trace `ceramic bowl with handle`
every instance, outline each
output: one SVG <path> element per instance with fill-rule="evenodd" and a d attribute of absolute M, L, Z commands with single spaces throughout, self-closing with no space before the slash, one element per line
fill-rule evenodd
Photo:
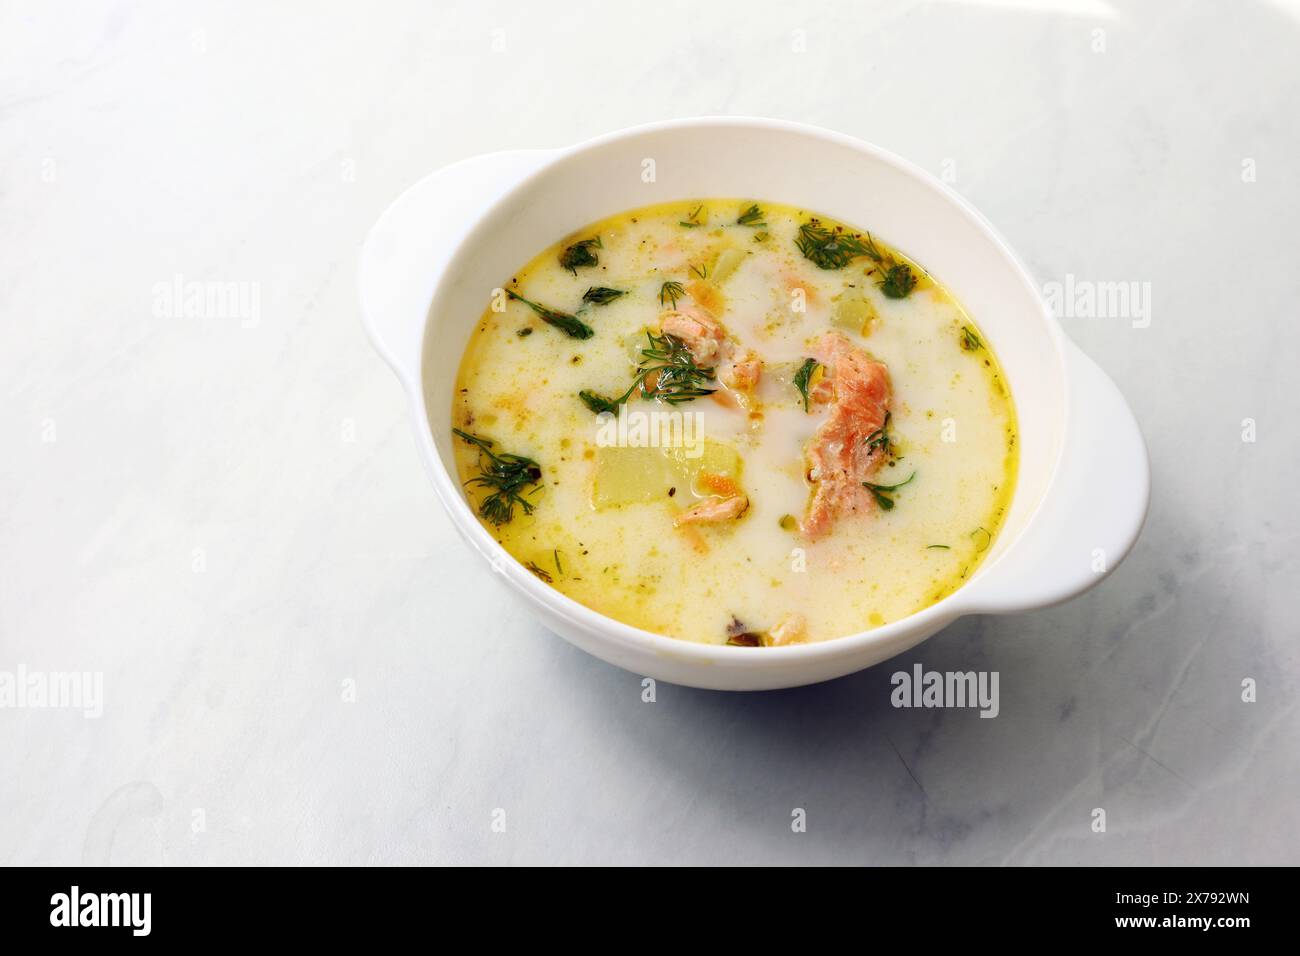
<path fill-rule="evenodd" d="M 962 199 L 925 172 L 880 149 L 842 134 L 786 122 L 740 118 L 699 118 L 630 128 L 564 149 L 499 152 L 440 169 L 407 190 L 385 211 L 365 241 L 360 264 L 361 309 L 373 343 L 401 380 L 435 492 L 461 534 L 547 626 L 586 651 L 635 673 L 690 686 L 729 690 L 755 690 L 803 685 L 845 675 L 905 651 L 963 615 L 1012 613 L 1062 602 L 1094 586 L 1128 554 L 1143 524 L 1150 492 L 1146 448 L 1134 416 L 1112 380 L 1065 336 L 1024 267 L 995 229 Z M 845 222 L 865 224 L 940 279 L 976 320 L 1000 361 L 1016 405 L 1021 446 L 1018 482 L 1009 513 L 985 560 L 960 590 L 907 618 L 838 639 L 799 645 L 756 648 L 698 644 L 638 629 L 593 611 L 548 586 L 512 558 L 479 522 L 456 476 L 451 433 L 452 391 L 459 361 L 492 290 L 540 249 L 594 221 L 627 209 L 700 196 L 747 196 L 818 210 Z"/>

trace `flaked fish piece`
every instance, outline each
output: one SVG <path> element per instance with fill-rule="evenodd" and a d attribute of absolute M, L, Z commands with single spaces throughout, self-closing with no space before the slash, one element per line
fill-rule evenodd
<path fill-rule="evenodd" d="M 724 498 L 711 497 L 703 500 L 676 516 L 674 520 L 675 526 L 719 523 L 740 518 L 749 508 L 749 498 L 742 494 Z"/>
<path fill-rule="evenodd" d="M 734 390 L 750 394 L 756 387 L 760 379 L 763 362 L 752 353 L 745 351 L 728 367 L 722 373 L 724 383 Z"/>
<path fill-rule="evenodd" d="M 884 426 L 891 399 L 890 379 L 886 366 L 873 360 L 839 332 L 827 332 L 814 343 L 812 354 L 825 368 L 832 395 L 827 419 L 817 430 L 806 449 L 808 476 L 814 487 L 813 496 L 801 530 L 806 538 L 813 540 L 829 532 L 841 516 L 867 511 L 876 507 L 873 497 L 862 484 L 878 470 L 887 458 L 887 452 L 879 447 L 868 447 L 866 439 Z"/>
<path fill-rule="evenodd" d="M 775 626 L 768 631 L 766 645 L 771 646 L 783 646 L 788 644 L 805 642 L 807 638 L 807 622 L 803 615 L 796 613 L 791 613 L 782 618 Z"/>
<path fill-rule="evenodd" d="M 732 390 L 748 394 L 756 387 L 761 375 L 762 361 L 748 349 L 739 348 L 728 339 L 725 327 L 704 309 L 671 309 L 660 314 L 660 331 L 682 341 L 692 355 L 696 363 L 703 367 L 721 367 L 718 378 Z"/>
<path fill-rule="evenodd" d="M 671 309 L 660 314 L 660 332 L 678 338 L 689 349 L 697 364 L 703 367 L 714 367 L 721 357 L 726 337 L 722 326 L 704 311 Z"/>

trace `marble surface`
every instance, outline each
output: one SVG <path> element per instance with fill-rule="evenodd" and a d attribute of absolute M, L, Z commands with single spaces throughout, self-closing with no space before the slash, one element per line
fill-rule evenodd
<path fill-rule="evenodd" d="M 0 708 L 0 863 L 32 863 L 1300 863 L 1300 680 L 1294 362 L 1300 343 L 1296 246 L 1300 11 L 1295 3 L 1234 3 L 1230 28 L 1214 2 L 667 3 L 646 5 L 475 3 L 7 3 L 0 31 L 0 671 L 101 673 L 102 715 L 34 706 Z M 999 226 L 1042 281 L 1149 282 L 1152 320 L 1064 318 L 1066 329 L 1123 387 L 1146 431 L 1155 476 L 1149 525 L 1129 561 L 1095 591 L 1056 610 L 959 622 L 895 663 L 1000 672 L 1000 716 L 890 707 L 890 664 L 822 686 L 745 697 L 661 686 L 645 704 L 639 678 L 590 659 L 533 623 L 457 540 L 428 487 L 398 384 L 367 343 L 356 308 L 355 261 L 364 231 L 398 191 L 431 169 L 486 150 L 559 145 L 635 122 L 704 113 L 756 114 L 807 121 L 870 139 L 944 176 Z M 174 282 L 237 283 L 247 308 L 199 316 L 165 299 Z M 807 832 L 792 832 L 792 809 L 806 810 Z"/>

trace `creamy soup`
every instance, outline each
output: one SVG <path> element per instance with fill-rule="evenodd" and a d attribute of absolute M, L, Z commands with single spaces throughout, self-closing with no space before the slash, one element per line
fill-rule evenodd
<path fill-rule="evenodd" d="M 647 630 L 692 641 L 767 646 L 825 640 L 873 628 L 918 612 L 960 587 L 991 547 L 1010 503 L 1017 468 L 1016 412 L 996 359 L 977 324 L 932 275 L 873 235 L 814 212 L 773 203 L 717 199 L 671 203 L 622 213 L 568 236 L 502 281 L 472 335 L 459 370 L 452 410 L 458 471 L 478 516 L 509 553 L 548 585 L 610 617 Z"/>

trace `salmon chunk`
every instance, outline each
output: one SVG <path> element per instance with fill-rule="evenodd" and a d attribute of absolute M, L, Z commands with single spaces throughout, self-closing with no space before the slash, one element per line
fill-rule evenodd
<path fill-rule="evenodd" d="M 690 351 L 697 364 L 703 367 L 713 367 L 721 356 L 725 338 L 723 327 L 705 312 L 694 310 L 689 311 L 672 309 L 664 312 L 659 316 L 661 333 L 673 336 L 683 342 Z"/>
<path fill-rule="evenodd" d="M 749 350 L 739 348 L 727 338 L 726 329 L 708 312 L 701 309 L 680 310 L 672 309 L 660 314 L 660 331 L 681 340 L 692 354 L 697 364 L 703 367 L 716 367 L 723 363 L 719 376 L 728 389 L 748 395 L 757 385 L 762 371 L 762 361 Z M 734 397 L 726 398 L 719 392 L 714 398 L 736 408 L 737 403 Z"/>
<path fill-rule="evenodd" d="M 812 354 L 825 368 L 832 394 L 827 418 L 817 430 L 806 449 L 808 476 L 814 487 L 811 503 L 801 529 L 806 538 L 813 540 L 829 532 L 840 517 L 876 508 L 873 497 L 862 484 L 881 467 L 887 456 L 885 449 L 867 447 L 866 439 L 883 426 L 891 401 L 891 388 L 887 367 L 873 360 L 839 332 L 827 332 L 814 343 Z"/>
<path fill-rule="evenodd" d="M 735 519 L 741 517 L 749 507 L 749 498 L 742 494 L 724 498 L 708 498 L 691 507 L 677 516 L 674 521 L 675 526 L 694 524 L 713 524 Z"/>

